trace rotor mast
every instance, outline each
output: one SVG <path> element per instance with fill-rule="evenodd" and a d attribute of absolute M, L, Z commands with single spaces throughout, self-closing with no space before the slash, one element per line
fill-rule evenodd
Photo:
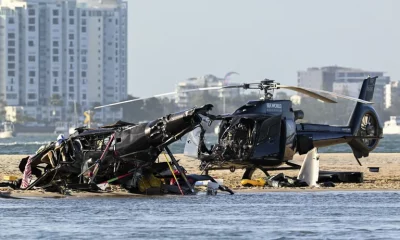
<path fill-rule="evenodd" d="M 273 93 L 270 92 L 274 90 L 272 89 L 277 89 L 277 85 L 275 82 L 274 84 L 274 80 L 266 79 L 262 81 L 261 81 L 259 85 L 259 89 L 264 91 L 264 97 L 261 99 L 265 101 L 268 100 L 272 100 L 273 98 Z"/>

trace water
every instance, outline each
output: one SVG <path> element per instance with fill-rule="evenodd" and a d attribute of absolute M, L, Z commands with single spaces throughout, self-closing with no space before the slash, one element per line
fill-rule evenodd
<path fill-rule="evenodd" d="M 0 154 L 32 154 L 36 152 L 39 148 L 39 147 L 57 139 L 57 135 L 48 135 L 46 136 L 19 136 L 14 138 L 8 139 L 0 139 Z M 373 151 L 376 153 L 395 153 L 400 151 L 400 135 L 386 135 L 379 143 L 378 147 Z M 351 153 L 350 147 L 346 144 L 339 145 L 333 146 L 319 149 L 318 151 L 322 153 Z M 181 140 L 176 142 L 172 144 L 170 148 L 173 153 L 183 153 L 186 137 L 185 135 Z M 212 134 L 206 135 L 207 145 L 214 144 L 217 140 L 216 135 Z"/>
<path fill-rule="evenodd" d="M 57 139 L 57 135 L 44 135 L 46 136 L 38 135 L 34 135 L 30 136 L 18 136 L 13 138 L 5 139 L 0 139 L 0 155 L 3 154 L 33 154 L 41 147 L 39 146 L 45 145 L 52 141 L 54 141 Z"/>
<path fill-rule="evenodd" d="M 36 199 L 22 200 L 0 199 L 0 239 L 350 239 L 398 239 L 400 235 L 400 192 L 374 192 L 288 192 L 242 193 L 231 195 L 220 193 L 216 196 L 207 196 L 203 194 L 194 196 L 173 196 L 118 198 L 104 198 Z"/>

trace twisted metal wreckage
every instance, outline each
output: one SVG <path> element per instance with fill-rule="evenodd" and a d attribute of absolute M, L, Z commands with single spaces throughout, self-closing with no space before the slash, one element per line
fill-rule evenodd
<path fill-rule="evenodd" d="M 260 82 L 234 86 L 214 87 L 185 90 L 185 92 L 232 88 L 255 89 L 264 91 L 264 97 L 258 100 L 248 102 L 231 114 L 215 116 L 208 113 L 214 107 L 210 104 L 197 108 L 193 108 L 182 112 L 174 113 L 150 122 L 135 124 L 120 121 L 113 125 L 96 129 L 78 128 L 76 132 L 67 139 L 62 138 L 41 149 L 33 156 L 25 158 L 21 161 L 20 168 L 24 174 L 21 189 L 31 189 L 38 186 L 50 191 L 63 191 L 68 188 L 95 190 L 107 183 L 119 184 L 131 192 L 143 193 L 156 192 L 185 194 L 194 192 L 193 186 L 197 180 L 211 180 L 221 190 L 231 192 L 227 187 L 218 185 L 214 179 L 208 175 L 208 171 L 226 169 L 233 171 L 240 168 L 246 169 L 242 179 L 251 179 L 255 170 L 259 169 L 269 176 L 268 171 L 287 170 L 299 170 L 299 174 L 294 185 L 300 184 L 315 185 L 317 181 L 322 182 L 322 178 L 330 180 L 336 178 L 343 182 L 363 182 L 362 172 L 327 172 L 319 171 L 317 148 L 345 143 L 349 145 L 357 162 L 361 165 L 360 159 L 368 156 L 377 146 L 382 136 L 382 123 L 375 109 L 371 106 L 377 77 L 368 77 L 363 82 L 358 99 L 326 91 L 283 85 L 267 79 Z M 273 91 L 282 88 L 297 91 L 316 99 L 329 103 L 338 103 L 315 92 L 319 92 L 357 102 L 346 126 L 338 126 L 295 122 L 304 118 L 304 111 L 294 110 L 290 100 L 273 100 Z M 186 175 L 186 171 L 180 166 L 167 146 L 189 133 L 185 148 L 185 155 L 200 159 L 200 168 L 206 175 Z M 205 119 L 222 121 L 219 126 L 218 142 L 209 149 L 205 146 L 204 139 L 205 130 L 201 124 Z M 306 156 L 301 166 L 291 161 L 296 153 Z M 163 151 L 167 153 L 175 169 L 170 164 L 168 159 L 164 162 L 155 162 Z M 147 99 L 142 98 L 96 107 L 98 108 Z M 31 173 L 38 178 L 30 184 Z M 172 92 L 156 96 L 176 94 Z M 173 179 L 169 185 L 167 179 Z M 279 181 L 275 178 L 268 180 Z"/>
<path fill-rule="evenodd" d="M 19 188 L 27 190 L 39 187 L 49 191 L 54 191 L 64 193 L 66 189 L 74 189 L 92 191 L 101 189 L 108 184 L 119 184 L 131 193 L 154 194 L 170 193 L 183 194 L 195 194 L 194 186 L 197 181 L 209 180 L 216 183 L 215 179 L 208 175 L 186 175 L 186 170 L 180 166 L 167 146 L 178 140 L 187 133 L 199 126 L 202 120 L 201 115 L 205 115 L 212 109 L 213 105 L 206 105 L 199 108 L 195 108 L 172 114 L 150 122 L 136 124 L 119 121 L 115 124 L 95 129 L 89 129 L 85 127 L 77 128 L 75 133 L 66 139 L 59 135 L 58 140 L 40 148 L 35 155 L 27 157 L 21 160 L 19 167 L 24 176 Z M 214 184 L 220 190 L 234 194 L 230 189 L 222 185 Z M 167 162 L 157 162 L 159 155 L 164 152 Z M 32 175 L 36 175 L 36 180 L 30 183 Z M 170 156 L 171 164 L 166 156 Z"/>

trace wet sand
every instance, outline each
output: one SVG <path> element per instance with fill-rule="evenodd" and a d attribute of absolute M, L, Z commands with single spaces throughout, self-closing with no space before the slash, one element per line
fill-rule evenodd
<path fill-rule="evenodd" d="M 353 155 L 345 153 L 339 154 L 320 154 L 320 170 L 343 171 L 358 171 L 364 173 L 364 182 L 359 184 L 351 183 L 337 183 L 335 187 L 327 188 L 311 188 L 307 187 L 299 188 L 267 188 L 256 187 L 250 188 L 242 187 L 240 183 L 244 170 L 236 170 L 233 174 L 228 170 L 210 171 L 210 175 L 214 177 L 223 179 L 225 185 L 236 191 L 252 192 L 267 191 L 326 191 L 349 190 L 353 191 L 362 190 L 400 190 L 400 153 L 373 153 L 367 158 L 360 159 L 363 166 L 359 166 Z M 20 178 L 22 175 L 18 168 L 19 161 L 26 155 L 0 155 L 0 181 L 3 181 L 3 176 L 10 175 L 14 175 Z M 19 190 L 13 190 L 6 188 L 0 188 L 1 193 L 16 197 L 65 197 L 56 193 L 49 193 L 42 190 L 23 191 Z M 83 192 L 73 192 L 68 196 L 81 197 L 116 197 L 139 196 L 128 193 L 122 189 L 114 188 L 112 192 L 91 193 Z M 198 174 L 202 172 L 198 168 L 200 162 L 177 153 L 176 159 L 180 160 L 179 163 L 190 173 Z M 291 170 L 287 171 L 280 171 L 270 172 L 271 175 L 277 174 L 281 172 L 288 176 L 294 177 L 298 175 L 298 170 Z M 296 156 L 293 162 L 300 165 L 305 156 Z M 253 177 L 253 179 L 266 176 L 261 171 L 257 171 Z M 368 167 L 380 167 L 379 172 L 369 172 Z M 164 158 L 160 155 L 160 162 Z"/>

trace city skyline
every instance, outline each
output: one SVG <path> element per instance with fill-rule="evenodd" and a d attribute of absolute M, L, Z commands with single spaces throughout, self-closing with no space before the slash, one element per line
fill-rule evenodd
<path fill-rule="evenodd" d="M 313 88 L 321 89 L 356 98 L 358 98 L 364 78 L 373 77 L 377 77 L 374 89 L 374 95 L 372 100 L 377 110 L 383 111 L 389 105 L 385 102 L 391 103 L 392 99 L 387 99 L 390 94 L 391 88 L 387 88 L 386 86 L 391 84 L 391 78 L 381 71 L 371 71 L 367 69 L 356 69 L 349 66 L 326 66 L 320 68 L 312 67 L 305 69 L 307 70 L 298 71 L 298 86 L 308 88 Z"/>
<path fill-rule="evenodd" d="M 24 114 L 41 121 L 60 120 L 68 118 L 69 113 L 76 103 L 84 110 L 90 109 L 95 105 L 107 104 L 126 99 L 127 95 L 127 68 L 126 64 L 127 36 L 127 13 L 126 4 L 118 0 L 108 1 L 101 3 L 93 0 L 55 1 L 32 0 L 18 1 L 3 0 L 1 9 L 0 28 L 0 55 L 4 68 L 0 69 L 0 74 L 2 78 L 0 91 L 2 99 L 12 106 L 22 106 Z M 108 121 L 122 118 L 122 110 L 116 110 L 106 109 L 98 113 L 97 117 Z M 15 115 L 15 108 L 9 108 L 13 112 L 6 115 Z"/>
<path fill-rule="evenodd" d="M 162 1 L 153 0 L 145 1 L 129 0 L 129 53 L 128 65 L 130 70 L 129 74 L 128 93 L 141 97 L 173 91 L 178 83 L 190 77 L 211 74 L 220 76 L 229 71 L 237 71 L 241 75 L 235 78 L 237 82 L 253 82 L 268 78 L 290 85 L 295 85 L 297 80 L 297 71 L 311 67 L 317 67 L 337 65 L 386 72 L 394 80 L 400 80 L 400 71 L 397 67 L 397 57 L 400 53 L 400 32 L 397 27 L 400 17 L 395 10 L 400 8 L 400 1 L 377 1 L 363 0 L 322 2 L 313 0 L 303 1 L 268 1 L 264 0 L 244 1 L 231 0 L 190 2 L 178 0 Z"/>
<path fill-rule="evenodd" d="M 237 71 L 241 74 L 234 78 L 234 82 L 252 82 L 270 78 L 285 84 L 296 85 L 296 72 L 302 69 L 334 65 L 345 66 L 370 70 L 380 70 L 391 76 L 391 80 L 396 81 L 399 77 L 392 71 L 388 71 L 395 62 L 390 61 L 391 65 L 384 64 L 394 52 L 383 51 L 386 45 L 382 41 L 393 41 L 399 37 L 396 31 L 390 31 L 378 38 L 373 33 L 379 33 L 386 24 L 392 22 L 398 17 L 391 12 L 396 2 L 390 1 L 379 4 L 365 0 L 353 17 L 349 15 L 357 5 L 352 2 L 343 9 L 343 4 L 326 5 L 333 9 L 339 8 L 343 18 L 348 20 L 335 19 L 333 14 L 327 13 L 325 8 L 315 1 L 309 1 L 302 4 L 290 2 L 292 6 L 298 6 L 300 10 L 314 5 L 311 9 L 306 9 L 304 13 L 317 9 L 321 11 L 300 18 L 299 28 L 295 28 L 287 22 L 299 15 L 291 10 L 286 10 L 294 15 L 285 19 L 278 13 L 284 9 L 284 4 L 262 1 L 245 4 L 240 1 L 230 1 L 230 4 L 223 0 L 217 3 L 207 1 L 191 4 L 177 0 L 172 0 L 167 3 L 153 0 L 144 2 L 129 1 L 127 12 L 129 25 L 127 23 L 129 46 L 122 52 L 127 60 L 128 67 L 126 85 L 119 88 L 135 96 L 145 97 L 173 90 L 188 77 L 200 77 L 208 74 L 221 75 L 228 71 Z M 119 97 L 111 96 L 107 100 L 99 99 L 108 95 L 91 91 L 86 96 L 92 99 L 91 103 L 110 103 L 117 102 L 126 98 L 122 92 L 118 92 Z M 374 7 L 388 14 L 373 19 L 361 14 Z M 312 37 L 325 38 L 320 34 L 329 32 L 334 35 L 322 41 L 309 41 L 303 48 L 300 43 Z M 69 83 L 61 87 L 68 89 L 64 99 L 71 105 L 74 98 L 78 99 L 84 96 L 81 91 L 78 98 L 69 93 Z M 268 5 L 270 15 L 248 16 L 253 10 L 258 13 L 260 7 Z M 37 82 L 55 73 L 52 69 L 46 75 L 29 77 L 30 71 L 25 72 L 30 81 Z M 89 61 L 94 68 L 92 74 L 97 66 L 109 64 L 104 59 L 100 59 L 94 57 Z M 287 39 L 273 47 L 277 40 L 295 33 L 299 34 L 296 40 Z M 94 37 L 89 42 L 96 41 L 97 23 L 93 22 L 92 32 L 88 36 Z M 113 81 L 104 80 L 106 85 L 99 86 L 105 91 L 114 87 Z M 80 71 L 72 76 L 64 76 L 67 81 L 83 78 Z M 355 58 L 363 60 L 358 64 L 349 64 L 349 54 Z M 96 85 L 98 76 L 86 74 L 86 78 Z M 109 71 L 104 71 L 105 79 L 118 79 Z M 356 54 L 369 43 L 371 47 L 363 53 L 371 56 Z M 81 3 L 98 4 L 96 0 L 76 0 Z M 359 34 L 368 27 L 371 34 L 366 37 Z M 259 54 L 271 51 L 276 59 L 268 55 L 264 58 Z M 266 21 L 279 14 L 278 22 Z M 319 24 L 308 17 L 321 17 Z M 261 24 L 265 24 L 267 31 L 260 31 Z M 36 52 L 38 56 L 34 63 L 44 57 Z M 276 37 L 263 41 L 274 33 Z M 81 52 L 70 55 L 79 58 Z M 28 101 L 32 93 L 27 93 L 25 97 Z M 83 87 L 74 85 L 74 89 L 83 89 Z M 111 0 L 102 2 L 108 4 L 116 1 Z M 245 18 L 237 13 L 242 13 L 250 18 Z M 49 86 L 50 91 L 59 86 Z M 282 65 L 282 58 L 289 63 Z M 316 28 L 318 24 L 325 27 L 320 29 Z M 1 5 L 11 0 L 2 0 Z M 346 42 L 339 37 L 346 36 Z M 77 39 L 73 39 L 74 43 L 79 44 Z M 360 19 L 356 18 L 359 14 L 363 15 Z M 198 62 L 206 57 L 207 61 Z M 41 0 L 29 0 L 34 3 Z M 226 5 L 226 11 L 220 11 Z M 48 88 L 42 86 L 42 92 Z M 339 43 L 332 45 L 332 40 Z M 349 46 L 342 46 L 344 41 Z M 280 24 L 287 28 L 279 28 Z M 88 103 L 85 108 L 92 107 Z M 303 21 L 310 23 L 306 26 Z M 180 8 L 173 8 L 180 4 Z M 252 40 L 254 44 L 247 44 Z M 52 49 L 49 57 L 54 53 Z M 273 8 L 277 13 L 271 12 Z M 273 65 L 269 64 L 273 59 Z M 71 75 L 68 71 L 65 75 Z M 315 47 L 310 49 L 311 44 Z M 218 18 L 224 16 L 223 20 Z M 387 44 L 393 47 L 398 46 Z"/>

